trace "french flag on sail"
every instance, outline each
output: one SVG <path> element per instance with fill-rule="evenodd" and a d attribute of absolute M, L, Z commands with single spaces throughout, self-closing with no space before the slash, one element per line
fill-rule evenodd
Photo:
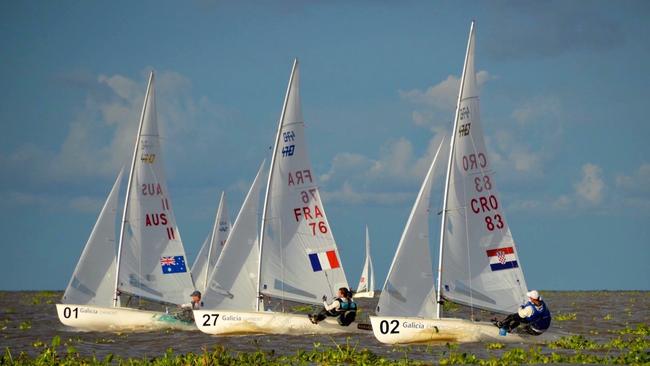
<path fill-rule="evenodd" d="M 340 264 L 335 250 L 329 250 L 329 251 L 317 253 L 312 253 L 308 255 L 313 271 L 316 272 L 338 268 L 340 268 Z"/>
<path fill-rule="evenodd" d="M 513 247 L 506 247 L 502 248 L 492 249 L 486 251 L 487 255 L 489 259 L 490 266 L 492 271 L 495 271 L 507 269 L 518 268 L 518 264 L 517 259 L 515 255 Z"/>

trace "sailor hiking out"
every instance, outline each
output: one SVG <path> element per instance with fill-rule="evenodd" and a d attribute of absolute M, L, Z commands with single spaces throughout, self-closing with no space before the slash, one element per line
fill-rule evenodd
<path fill-rule="evenodd" d="M 327 296 L 323 296 L 324 309 L 317 314 L 309 314 L 308 316 L 312 323 L 317 324 L 328 317 L 337 317 L 338 323 L 342 326 L 348 326 L 356 319 L 357 304 L 352 299 L 352 295 L 351 291 L 344 287 L 338 289 L 337 297 L 329 305 L 327 302 Z"/>
<path fill-rule="evenodd" d="M 540 335 L 546 331 L 550 326 L 551 322 L 551 314 L 547 306 L 537 291 L 533 290 L 526 293 L 528 300 L 521 306 L 517 313 L 509 315 L 502 321 L 494 321 L 494 324 L 498 327 L 508 332 L 512 332 L 516 328 L 522 323 L 525 324 L 524 329 L 528 334 L 535 335 Z"/>

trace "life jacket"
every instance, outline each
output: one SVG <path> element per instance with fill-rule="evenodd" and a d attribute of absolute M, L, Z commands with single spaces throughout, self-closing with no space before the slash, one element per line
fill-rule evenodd
<path fill-rule="evenodd" d="M 340 326 L 349 326 L 356 319 L 357 305 L 350 297 L 347 301 L 343 301 L 340 297 L 334 300 L 339 302 L 339 309 L 336 310 L 339 314 L 337 320 Z"/>
<path fill-rule="evenodd" d="M 535 331 L 542 333 L 550 327 L 551 321 L 551 314 L 549 310 L 544 301 L 540 300 L 541 304 L 540 308 L 530 301 L 528 301 L 523 307 L 531 306 L 533 310 L 533 314 L 526 318 L 527 324 Z"/>

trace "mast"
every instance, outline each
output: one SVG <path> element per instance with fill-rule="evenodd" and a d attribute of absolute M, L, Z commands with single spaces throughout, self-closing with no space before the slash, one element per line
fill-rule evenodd
<path fill-rule="evenodd" d="M 268 207 L 268 201 L 270 193 L 270 188 L 274 170 L 275 161 L 285 114 L 295 72 L 298 66 L 298 59 L 295 57 L 293 64 L 283 105 L 277 131 L 273 150 L 271 160 L 263 207 L 261 229 L 261 236 L 259 250 L 257 282 L 257 296 L 258 298 L 256 310 L 260 312 L 260 303 L 262 302 L 261 283 L 262 256 L 263 250 L 263 246 L 265 235 L 266 218 Z"/>
<path fill-rule="evenodd" d="M 129 174 L 125 197 L 125 201 L 120 229 L 120 234 L 117 257 L 116 266 L 115 291 L 114 290 L 113 306 L 117 307 L 119 295 L 118 289 L 119 283 L 120 266 L 126 221 L 129 204 L 129 197 L 132 184 L 133 174 L 136 162 L 144 119 L 151 89 L 153 85 L 154 73 L 152 70 L 150 73 L 142 110 L 132 159 Z"/>
<path fill-rule="evenodd" d="M 225 193 L 223 190 L 221 193 L 219 205 L 217 209 L 215 220 L 209 246 L 208 255 L 206 264 L 205 279 L 204 285 L 207 290 L 210 270 L 210 262 L 215 239 L 216 233 L 218 229 L 220 219 L 220 214 L 222 210 L 222 206 L 224 202 L 225 197 Z"/>
<path fill-rule="evenodd" d="M 441 225 L 441 230 L 439 252 L 438 279 L 437 288 L 437 318 L 440 318 L 441 314 L 442 291 L 442 273 L 443 247 L 446 228 L 448 191 L 455 145 L 457 124 L 458 124 L 459 113 L 459 109 L 464 89 L 464 84 L 470 48 L 474 30 L 475 21 L 473 20 L 471 23 L 464 62 L 456 108 L 452 132 L 446 177 L 444 190 L 442 214 Z"/>

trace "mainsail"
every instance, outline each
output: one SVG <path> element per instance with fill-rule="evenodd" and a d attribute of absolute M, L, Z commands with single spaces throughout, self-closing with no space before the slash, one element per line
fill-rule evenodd
<path fill-rule="evenodd" d="M 436 309 L 436 304 L 433 268 L 430 247 L 430 232 L 429 228 L 430 214 L 430 199 L 438 158 L 444 139 L 440 144 L 421 187 L 404 230 L 380 296 L 376 310 L 377 315 L 434 317 Z"/>
<path fill-rule="evenodd" d="M 476 80 L 474 55 L 475 43 L 475 31 L 472 23 L 458 102 L 451 145 L 442 226 L 444 230 L 441 234 L 441 274 L 439 285 L 440 294 L 447 299 L 470 306 L 500 312 L 511 312 L 516 310 L 524 296 L 527 288 L 515 245 L 497 192 L 495 175 L 485 145 L 483 130 L 480 122 L 479 93 Z"/>
<path fill-rule="evenodd" d="M 372 291 L 374 290 L 374 273 L 372 261 L 370 254 L 370 241 L 368 228 L 366 225 L 365 232 L 366 236 L 365 247 L 366 255 L 364 264 L 360 279 L 356 291 L 358 293 Z"/>
<path fill-rule="evenodd" d="M 142 297 L 158 302 L 179 304 L 186 301 L 194 286 L 188 267 L 185 253 L 172 208 L 164 171 L 157 121 L 154 90 L 153 86 L 154 76 L 152 71 L 150 76 L 139 128 L 126 195 L 126 199 L 118 257 L 118 282 L 115 291 Z"/>
<path fill-rule="evenodd" d="M 339 287 L 349 287 L 340 259 L 337 247 L 325 211 L 316 182 L 316 176 L 310 164 L 304 131 L 305 127 L 300 106 L 298 61 L 295 59 L 288 87 L 276 137 L 264 205 L 262 226 L 260 276 L 259 292 L 264 295 L 306 303 L 319 304 L 323 295 L 332 296 Z"/>
<path fill-rule="evenodd" d="M 113 302 L 113 288 L 115 279 L 116 245 L 115 235 L 119 188 L 122 178 L 122 170 L 121 170 L 109 194 L 96 222 L 62 298 L 62 304 L 84 304 L 102 306 L 111 306 Z"/>
<path fill-rule="evenodd" d="M 214 225 L 209 236 L 205 240 L 191 269 L 192 276 L 195 282 L 196 288 L 203 292 L 206 288 L 206 284 L 212 270 L 216 264 L 219 257 L 223 249 L 231 229 L 231 228 L 225 196 L 225 192 L 222 192 L 215 219 Z"/>
<path fill-rule="evenodd" d="M 247 194 L 222 252 L 218 259 L 216 266 L 210 276 L 203 300 L 206 308 L 211 309 L 256 310 L 257 286 L 257 274 L 259 250 L 258 241 L 258 225 L 260 193 L 262 185 L 262 172 L 264 165 L 263 161 Z"/>

